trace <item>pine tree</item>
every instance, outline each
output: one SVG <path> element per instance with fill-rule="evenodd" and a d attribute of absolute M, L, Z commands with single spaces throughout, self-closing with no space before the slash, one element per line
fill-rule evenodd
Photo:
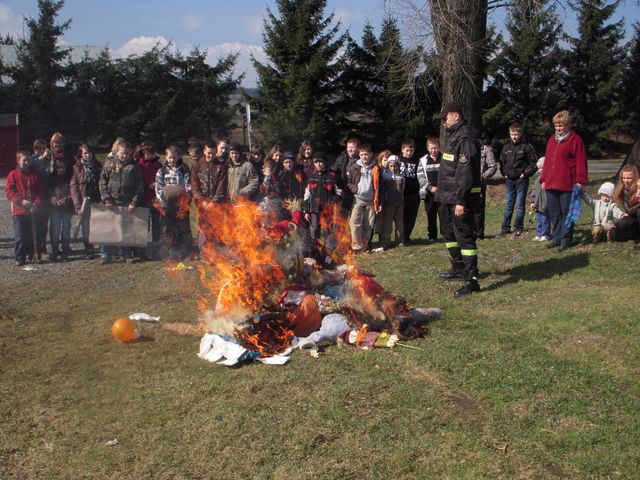
<path fill-rule="evenodd" d="M 506 22 L 507 40 L 500 36 L 496 39 L 499 52 L 488 65 L 489 84 L 486 96 L 486 109 L 483 116 L 483 134 L 487 140 L 496 145 L 498 139 L 506 138 L 508 124 L 516 121 L 523 124 L 530 140 L 542 143 L 548 135 L 550 118 L 562 105 L 563 95 L 560 86 L 563 78 L 562 67 L 562 52 L 559 46 L 559 39 L 562 32 L 554 9 L 549 0 L 536 4 L 528 0 L 517 0 L 510 7 Z"/>
<path fill-rule="evenodd" d="M 583 138 L 590 153 L 597 156 L 604 154 L 611 143 L 611 137 L 619 132 L 624 123 L 620 91 L 624 61 L 624 50 L 620 44 L 623 37 L 623 22 L 608 23 L 620 3 L 619 0 L 610 2 L 606 0 L 577 0 L 573 5 L 579 17 L 578 37 L 569 39 L 573 45 L 571 60 L 568 64 L 568 70 L 571 88 L 568 94 L 572 96 L 571 110 L 575 112 L 575 126 Z"/>
<path fill-rule="evenodd" d="M 268 62 L 264 64 L 252 59 L 258 74 L 259 98 L 255 100 L 256 123 L 262 130 L 266 145 L 278 143 L 292 148 L 297 146 L 302 138 L 312 138 L 322 147 L 336 140 L 334 126 L 337 114 L 335 104 L 339 97 L 337 79 L 341 66 L 338 55 L 347 38 L 345 34 L 338 35 L 340 24 L 331 25 L 334 15 L 323 18 L 326 0 L 276 0 L 278 17 L 269 8 L 264 22 L 263 42 Z"/>
<path fill-rule="evenodd" d="M 372 25 L 368 22 L 363 29 L 362 46 L 352 39 L 348 38 L 346 51 L 342 63 L 343 67 L 338 80 L 340 95 L 336 108 L 343 113 L 338 119 L 338 125 L 342 138 L 356 132 L 365 142 L 374 143 L 377 133 L 383 129 L 379 109 L 384 93 L 384 86 L 379 69 L 380 44 L 374 33 Z"/>
<path fill-rule="evenodd" d="M 406 93 L 403 88 L 407 77 L 418 75 L 417 70 L 422 52 L 405 50 L 401 42 L 400 32 L 395 17 L 384 17 L 380 37 L 376 37 L 370 24 L 365 25 L 360 46 L 354 41 L 350 39 L 344 59 L 345 68 L 341 76 L 342 101 L 339 105 L 344 114 L 343 132 L 355 131 L 376 150 L 389 149 L 397 150 L 403 138 L 423 136 L 428 119 L 424 106 L 435 103 L 423 94 L 428 91 L 429 82 L 416 82 L 415 103 L 406 101 Z"/>
<path fill-rule="evenodd" d="M 69 73 L 65 62 L 69 49 L 60 48 L 59 39 L 70 26 L 71 20 L 58 24 L 56 19 L 64 5 L 64 0 L 38 0 L 39 15 L 37 19 L 25 18 L 27 36 L 18 40 L 16 45 L 17 55 L 16 64 L 7 70 L 12 80 L 12 93 L 17 111 L 21 114 L 22 134 L 27 138 L 50 135 L 54 129 L 63 129 L 65 96 L 65 90 L 61 83 Z"/>
<path fill-rule="evenodd" d="M 640 32 L 640 21 L 634 25 L 634 35 L 628 46 L 628 53 L 625 66 L 622 93 L 623 91 L 623 103 L 625 106 L 625 115 L 628 119 L 628 123 L 627 128 L 630 133 L 637 136 L 640 135 Z"/>

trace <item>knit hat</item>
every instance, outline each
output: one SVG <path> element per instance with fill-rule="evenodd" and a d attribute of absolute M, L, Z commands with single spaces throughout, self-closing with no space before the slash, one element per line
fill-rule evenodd
<path fill-rule="evenodd" d="M 615 187 L 613 183 L 609 182 L 604 182 L 600 187 L 598 191 L 598 195 L 606 195 L 610 197 L 612 197 L 614 193 Z"/>
<path fill-rule="evenodd" d="M 543 167 L 545 161 L 545 157 L 544 156 L 539 158 L 536 164 L 536 167 L 539 168 Z"/>
<path fill-rule="evenodd" d="M 235 151 L 240 152 L 240 144 L 236 142 L 232 142 L 229 149 L 231 151 Z"/>
<path fill-rule="evenodd" d="M 390 155 L 387 160 L 388 164 L 389 165 L 398 163 L 399 159 L 397 155 Z"/>
<path fill-rule="evenodd" d="M 295 160 L 295 156 L 292 152 L 288 151 L 282 155 L 282 161 L 287 160 Z"/>

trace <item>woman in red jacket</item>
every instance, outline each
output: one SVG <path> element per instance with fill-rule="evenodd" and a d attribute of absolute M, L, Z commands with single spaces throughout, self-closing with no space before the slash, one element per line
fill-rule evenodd
<path fill-rule="evenodd" d="M 573 224 L 565 225 L 568 214 L 572 191 L 575 184 L 579 184 L 581 191 L 588 182 L 588 170 L 585 146 L 581 138 L 572 129 L 572 119 L 570 113 L 565 110 L 557 113 L 553 118 L 555 133 L 547 142 L 545 156 L 545 166 L 540 179 L 542 188 L 546 191 L 548 211 L 552 227 L 551 240 L 547 248 L 558 247 L 559 251 L 567 249 L 571 243 L 573 236 Z"/>

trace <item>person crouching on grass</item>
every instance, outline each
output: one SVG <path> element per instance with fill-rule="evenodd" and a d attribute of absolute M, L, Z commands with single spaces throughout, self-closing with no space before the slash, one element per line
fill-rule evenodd
<path fill-rule="evenodd" d="M 380 173 L 377 164 L 371 164 L 372 151 L 369 145 L 360 145 L 359 154 L 359 159 L 350 169 L 348 175 L 348 187 L 354 195 L 354 202 L 350 218 L 350 224 L 352 240 L 352 249 L 356 254 L 369 249 L 369 243 L 371 238 L 376 215 L 383 209 L 379 202 L 380 182 Z"/>
<path fill-rule="evenodd" d="M 34 230 L 35 226 L 33 221 L 44 194 L 44 182 L 41 175 L 29 163 L 30 154 L 26 151 L 21 151 L 16 154 L 17 167 L 7 175 L 5 190 L 6 196 L 11 203 L 15 243 L 15 266 L 23 266 L 27 259 L 36 255 L 34 251 Z"/>
<path fill-rule="evenodd" d="M 165 163 L 156 173 L 155 191 L 157 201 L 163 213 L 160 217 L 160 255 L 162 259 L 170 259 L 176 261 L 183 261 L 189 254 L 193 244 L 189 218 L 189 208 L 191 193 L 191 171 L 181 158 L 179 147 L 173 145 L 166 148 L 165 153 Z"/>
<path fill-rule="evenodd" d="M 589 205 L 593 210 L 592 233 L 592 239 L 593 243 L 600 242 L 605 235 L 608 242 L 614 241 L 614 234 L 616 225 L 615 222 L 627 215 L 611 200 L 614 194 L 615 186 L 610 182 L 605 182 L 600 187 L 598 191 L 599 199 L 593 199 L 585 192 L 582 197 L 583 201 Z"/>

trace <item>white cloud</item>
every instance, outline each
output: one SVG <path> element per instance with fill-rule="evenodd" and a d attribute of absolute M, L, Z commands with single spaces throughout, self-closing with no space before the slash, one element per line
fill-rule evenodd
<path fill-rule="evenodd" d="M 165 36 L 139 36 L 131 39 L 119 48 L 115 49 L 112 49 L 112 54 L 114 58 L 125 58 L 132 55 L 140 55 L 150 50 L 156 46 L 163 47 L 172 44 Z"/>
<path fill-rule="evenodd" d="M 14 13 L 10 7 L 4 4 L 0 3 L 0 32 L 2 35 L 9 34 L 15 38 L 16 37 L 22 35 L 23 31 L 23 16 Z"/>
<path fill-rule="evenodd" d="M 261 62 L 266 62 L 267 60 L 263 47 L 260 45 L 254 45 L 237 42 L 231 42 L 206 47 L 207 55 L 207 64 L 214 65 L 220 59 L 231 53 L 239 53 L 233 75 L 238 76 L 244 73 L 245 75 L 242 85 L 248 87 L 255 87 L 257 83 L 257 74 L 251 62 L 251 54 Z M 171 51 L 180 50 L 183 54 L 187 55 L 193 50 L 193 45 L 187 43 L 178 47 L 163 36 L 139 36 L 131 39 L 120 47 L 111 50 L 113 58 L 126 58 L 132 55 L 140 55 L 150 50 L 157 45 L 163 47 L 168 45 Z"/>
<path fill-rule="evenodd" d="M 260 16 L 253 16 L 255 17 L 250 17 L 245 20 L 243 24 L 245 30 L 249 33 L 257 36 L 262 34 L 263 24 L 263 18 Z"/>
<path fill-rule="evenodd" d="M 188 29 L 197 29 L 201 27 L 204 23 L 204 19 L 202 15 L 191 14 L 184 17 L 180 22 L 182 26 Z"/>
<path fill-rule="evenodd" d="M 242 85 L 248 87 L 255 87 L 257 83 L 257 74 L 251 62 L 251 54 L 260 62 L 266 62 L 266 56 L 262 45 L 252 45 L 235 42 L 233 43 L 226 43 L 207 47 L 208 54 L 207 59 L 208 63 L 215 64 L 220 58 L 232 53 L 239 53 L 235 68 L 234 74 L 237 76 L 245 72 L 245 76 Z"/>

